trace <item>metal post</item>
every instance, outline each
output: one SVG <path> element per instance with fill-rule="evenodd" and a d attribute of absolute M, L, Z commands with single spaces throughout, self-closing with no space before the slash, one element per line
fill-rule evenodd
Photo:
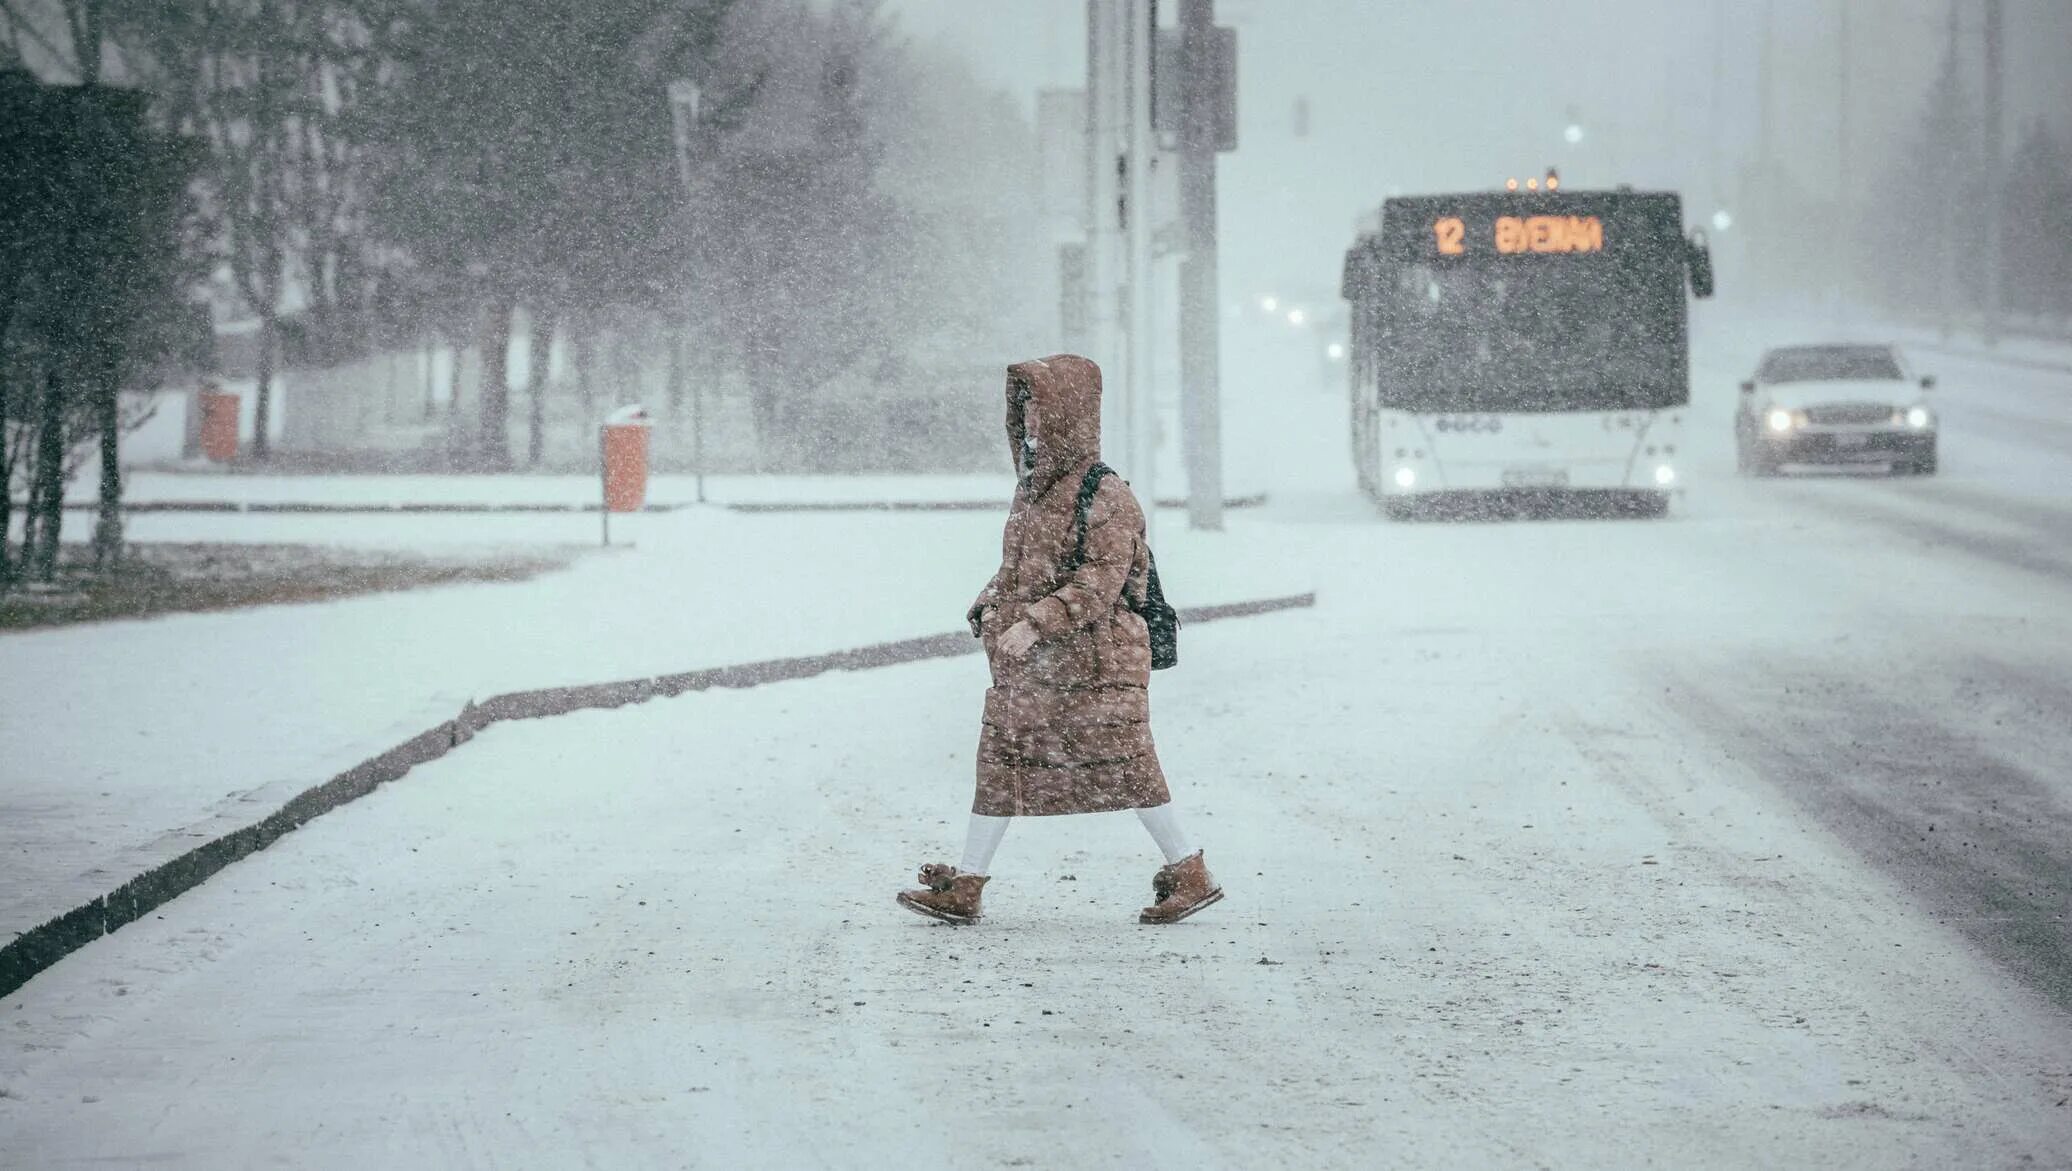
<path fill-rule="evenodd" d="M 1124 0 L 1087 0 L 1087 96 L 1086 119 L 1088 245 L 1086 259 L 1087 356 L 1113 371 L 1119 371 L 1122 228 L 1125 209 L 1122 182 L 1126 165 L 1118 125 L 1119 87 L 1114 64 L 1119 55 L 1117 13 Z M 1111 399 L 1105 412 L 1104 430 L 1112 439 L 1127 439 L 1127 417 L 1119 397 Z"/>
<path fill-rule="evenodd" d="M 681 185 L 688 200 L 693 190 L 693 177 L 690 160 L 690 135 L 697 121 L 702 91 L 696 83 L 684 80 L 669 83 L 668 94 L 672 117 L 673 137 Z M 704 418 L 702 380 L 693 376 L 692 398 L 693 458 L 697 503 L 706 503 L 704 446 L 703 442 Z M 674 359 L 680 353 L 673 345 L 672 354 Z"/>
<path fill-rule="evenodd" d="M 1764 184 L 1770 183 L 1770 171 L 1774 164 L 1774 44 L 1775 9 L 1774 0 L 1765 0 L 1762 16 L 1759 68 L 1759 170 Z"/>
<path fill-rule="evenodd" d="M 1749 262 L 1761 284 L 1774 287 L 1783 281 L 1782 271 L 1788 248 L 1779 244 L 1780 238 L 1792 235 L 1784 220 L 1776 167 L 1774 106 L 1775 0 L 1766 0 L 1761 11 L 1758 50 L 1758 144 L 1752 184 L 1746 193 L 1748 220 L 1758 234 L 1750 239 Z"/>
<path fill-rule="evenodd" d="M 1183 0 L 1180 12 L 1182 117 L 1179 200 L 1188 258 L 1182 263 L 1180 304 L 1182 444 L 1187 481 L 1190 528 L 1217 532 L 1223 528 L 1220 435 L 1220 373 L 1216 165 L 1220 79 L 1214 35 L 1214 0 Z"/>
<path fill-rule="evenodd" d="M 1851 0 L 1838 0 L 1839 14 L 1837 62 L 1838 74 L 1836 221 L 1831 243 L 1842 250 L 1839 266 L 1841 292 L 1845 295 L 1853 293 L 1857 235 L 1853 227 L 1853 149 L 1851 115 L 1852 49 Z"/>
<path fill-rule="evenodd" d="M 1738 182 L 1730 194 L 1725 158 L 1724 109 L 1727 30 L 1727 0 L 1714 0 L 1713 22 L 1714 50 L 1712 65 L 1708 135 L 1710 144 L 1709 167 L 1711 211 L 1715 213 L 1730 207 L 1745 213 L 1745 193 Z"/>
<path fill-rule="evenodd" d="M 1150 90 L 1156 4 L 1150 0 L 1125 0 L 1123 7 L 1124 144 L 1126 165 L 1124 257 L 1125 317 L 1127 365 L 1124 386 L 1129 427 L 1127 449 L 1131 475 L 1146 501 L 1147 526 L 1155 524 L 1157 482 L 1156 471 L 1156 400 L 1153 382 L 1155 305 L 1152 281 L 1152 180 L 1156 156 L 1150 122 Z"/>
<path fill-rule="evenodd" d="M 1944 199 L 1940 211 L 1940 266 L 1943 278 L 1939 283 L 1938 310 L 1940 319 L 1939 330 L 1942 339 L 1947 341 L 1954 332 L 1958 303 L 1956 292 L 1960 277 L 1960 252 L 1957 246 L 1957 226 L 1960 221 L 1960 210 L 1954 206 L 1952 200 Z M 1959 12 L 1956 0 L 1952 0 L 1947 13 L 1946 60 L 1951 71 L 1956 72 L 1961 61 Z M 1950 179 L 1946 178 L 1941 181 L 1946 185 Z"/>
<path fill-rule="evenodd" d="M 703 437 L 705 420 L 704 411 L 703 379 L 694 376 L 692 390 L 693 458 L 696 489 L 696 501 L 701 504 L 706 503 L 706 464 Z"/>
<path fill-rule="evenodd" d="M 1986 0 L 1984 37 L 1983 102 L 1983 158 L 1986 189 L 1984 224 L 1986 232 L 1982 339 L 1990 346 L 1999 340 L 2003 302 L 2005 184 L 2002 152 L 2002 124 L 2004 117 L 2004 0 Z"/>

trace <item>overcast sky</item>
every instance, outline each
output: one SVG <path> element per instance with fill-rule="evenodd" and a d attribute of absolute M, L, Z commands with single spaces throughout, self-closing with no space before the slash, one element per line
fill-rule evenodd
<path fill-rule="evenodd" d="M 1221 0 L 1218 18 L 1240 28 L 1241 148 L 1224 160 L 1222 183 L 1226 292 L 1278 290 L 1302 297 L 1328 297 L 1356 219 L 1390 192 L 1488 188 L 1553 163 L 1572 185 L 1665 186 L 1685 191 L 1696 217 L 1730 198 L 1735 170 L 1753 153 L 1759 132 L 1759 54 L 1765 8 L 1774 8 L 1774 127 L 1778 156 L 1811 187 L 1838 182 L 1839 0 Z M 1039 87 L 1083 85 L 1084 5 L 1076 0 L 894 0 L 891 7 L 910 36 L 961 55 L 993 82 L 1027 100 Z M 1948 0 L 1852 0 L 1850 69 L 1857 185 L 1866 192 L 1885 179 L 1900 133 L 1915 116 L 1944 49 Z M 2009 133 L 2042 113 L 2072 132 L 2072 0 L 2007 0 Z M 1959 0 L 1963 51 L 1976 93 L 1982 2 Z M 1292 112 L 1299 97 L 1313 110 L 1310 135 L 1296 139 Z M 1583 142 L 1570 147 L 1561 134 L 1572 113 L 1585 130 Z"/>

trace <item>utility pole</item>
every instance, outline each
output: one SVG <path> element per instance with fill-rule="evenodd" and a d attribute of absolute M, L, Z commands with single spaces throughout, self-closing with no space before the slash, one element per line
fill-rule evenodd
<path fill-rule="evenodd" d="M 1109 109 L 1114 86 L 1107 60 L 1113 52 L 1110 16 L 1114 0 L 1086 0 L 1087 65 L 1084 145 L 1087 248 L 1085 267 L 1086 355 L 1098 362 L 1108 358 L 1115 333 L 1113 295 L 1114 252 L 1117 233 L 1116 154 L 1112 140 L 1114 118 Z"/>
<path fill-rule="evenodd" d="M 1155 404 L 1152 382 L 1153 353 L 1151 179 L 1155 156 L 1150 123 L 1154 3 L 1150 0 L 1088 0 L 1087 148 L 1088 152 L 1088 321 L 1093 357 L 1105 370 L 1104 433 L 1113 440 L 1119 467 L 1144 498 L 1155 497 Z M 1147 507 L 1147 525 L 1156 511 Z"/>
<path fill-rule="evenodd" d="M 1127 85 L 1122 38 L 1122 13 L 1127 0 L 1087 0 L 1086 168 L 1087 182 L 1086 326 L 1089 355 L 1111 375 L 1104 399 L 1104 434 L 1117 440 L 1128 453 L 1133 433 L 1124 382 L 1111 376 L 1124 370 L 1123 349 L 1127 300 L 1124 288 L 1127 270 L 1125 233 L 1129 210 L 1127 132 L 1123 100 Z"/>
<path fill-rule="evenodd" d="M 1851 0 L 1838 0 L 1839 13 L 1838 46 L 1837 176 L 1835 202 L 1835 231 L 1831 237 L 1831 247 L 1840 248 L 1839 283 L 1844 294 L 1855 291 L 1854 273 L 1856 253 L 1856 235 L 1852 213 L 1854 201 L 1851 110 L 1852 94 L 1852 53 Z"/>
<path fill-rule="evenodd" d="M 1758 165 L 1765 184 L 1770 182 L 1769 170 L 1775 165 L 1774 142 L 1774 41 L 1775 9 L 1774 0 L 1765 0 L 1762 16 L 1759 68 L 1759 132 Z"/>
<path fill-rule="evenodd" d="M 1157 156 L 1151 125 L 1152 73 L 1157 7 L 1156 0 L 1121 0 L 1123 63 L 1123 169 L 1125 200 L 1122 223 L 1124 240 L 1123 325 L 1127 346 L 1124 379 L 1125 406 L 1130 423 L 1126 451 L 1134 481 L 1146 502 L 1147 529 L 1155 527 L 1157 482 L 1157 419 L 1154 381 L 1156 312 L 1153 279 L 1153 177 Z"/>
<path fill-rule="evenodd" d="M 1713 23 L 1714 48 L 1709 99 L 1710 185 L 1714 211 L 1728 207 L 1731 201 L 1726 191 L 1726 167 L 1724 162 L 1723 99 L 1725 88 L 1727 0 L 1714 0 Z"/>
<path fill-rule="evenodd" d="M 1214 40 L 1214 0 L 1180 0 L 1182 119 L 1180 141 L 1180 203 L 1187 255 L 1180 272 L 1181 413 L 1190 528 L 1218 532 L 1224 527 L 1220 432 L 1220 373 L 1216 158 L 1219 147 L 1219 63 Z"/>
<path fill-rule="evenodd" d="M 1984 223 L 1986 234 L 1982 332 L 1985 343 L 1992 346 L 1999 340 L 2003 302 L 2005 184 L 2004 179 L 2002 131 L 2004 116 L 2004 0 L 1985 0 L 1983 92 L 1983 156 L 1986 190 Z"/>
<path fill-rule="evenodd" d="M 672 115 L 673 138 L 681 185 L 687 200 L 696 194 L 690 157 L 690 138 L 698 124 L 702 91 L 700 85 L 686 79 L 670 81 L 666 90 Z M 694 374 L 691 418 L 696 494 L 697 503 L 706 503 L 706 463 L 704 449 L 704 428 L 703 378 Z M 681 361 L 681 337 L 671 340 L 671 366 Z M 607 522 L 606 543 L 609 543 Z"/>
<path fill-rule="evenodd" d="M 1745 243 L 1748 262 L 1758 283 L 1773 287 L 1788 283 L 1782 271 L 1794 231 L 1782 212 L 1775 146 L 1774 87 L 1775 0 L 1764 0 L 1758 33 L 1758 138 L 1753 166 L 1745 170 L 1747 219 L 1753 233 Z"/>
<path fill-rule="evenodd" d="M 1960 254 L 1957 245 L 1957 227 L 1961 214 L 1950 199 L 1945 199 L 1941 214 L 1940 253 L 1942 276 L 1938 301 L 1941 336 L 1946 342 L 1953 332 L 1958 308 L 1957 290 L 1960 283 Z M 1960 76 L 1960 27 L 1957 0 L 1951 0 L 1947 15 L 1946 48 L 1946 61 L 1953 77 Z"/>

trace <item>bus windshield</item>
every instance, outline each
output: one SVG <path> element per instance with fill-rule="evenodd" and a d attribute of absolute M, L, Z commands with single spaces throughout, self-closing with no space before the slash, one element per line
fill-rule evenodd
<path fill-rule="evenodd" d="M 1465 264 L 1403 263 L 1384 294 L 1380 363 L 1382 403 L 1398 409 L 1440 412 L 1537 412 L 1658 408 L 1686 403 L 1688 390 L 1683 324 L 1683 274 L 1680 264 L 1619 264 L 1610 259 L 1521 257 Z"/>

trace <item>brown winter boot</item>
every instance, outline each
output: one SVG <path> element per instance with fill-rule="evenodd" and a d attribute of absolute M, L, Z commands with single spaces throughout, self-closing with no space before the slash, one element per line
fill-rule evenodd
<path fill-rule="evenodd" d="M 922 866 L 918 878 L 926 889 L 904 891 L 896 897 L 900 905 L 919 914 L 953 924 L 964 925 L 976 923 L 981 917 L 981 892 L 989 876 L 962 874 L 951 866 L 931 862 Z"/>
<path fill-rule="evenodd" d="M 1206 868 L 1202 851 L 1198 851 L 1184 859 L 1161 868 L 1153 878 L 1156 903 L 1140 912 L 1140 924 L 1168 924 L 1175 923 L 1220 900 L 1224 893 Z"/>

